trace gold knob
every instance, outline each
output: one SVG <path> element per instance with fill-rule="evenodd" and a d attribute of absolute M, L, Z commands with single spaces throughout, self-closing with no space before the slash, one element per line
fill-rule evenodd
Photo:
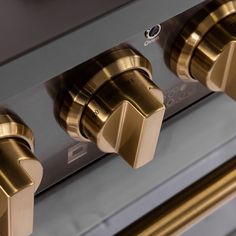
<path fill-rule="evenodd" d="M 0 155 L 1 153 L 0 162 L 0 236 L 27 236 L 32 233 L 33 225 L 33 217 L 34 195 L 41 181 L 43 172 L 42 171 L 42 167 L 33 154 L 34 141 L 32 131 L 15 115 L 5 112 L 0 115 Z"/>
<path fill-rule="evenodd" d="M 134 168 L 138 168 L 144 165 L 148 162 L 153 159 L 154 154 L 162 122 L 165 110 L 163 103 L 163 95 L 159 88 L 151 81 L 151 66 L 147 59 L 133 49 L 126 47 L 119 47 L 105 53 L 93 59 L 92 65 L 97 68 L 96 73 L 91 76 L 83 86 L 79 87 L 75 85 L 69 90 L 60 110 L 60 115 L 61 123 L 71 136 L 81 141 L 91 141 L 95 142 L 100 150 L 109 153 L 118 153 Z"/>
<path fill-rule="evenodd" d="M 190 72 L 192 76 L 200 81 L 204 84 L 210 89 L 214 91 L 223 91 L 231 97 L 236 100 L 236 92 L 235 88 L 236 82 L 236 72 L 235 68 L 236 62 L 236 23 L 236 14 L 230 16 L 223 20 L 215 26 L 207 34 L 204 39 L 200 42 L 198 46 L 195 50 L 191 60 L 190 67 Z"/>
<path fill-rule="evenodd" d="M 199 11 L 195 17 L 185 27 L 179 35 L 172 50 L 170 63 L 172 70 L 176 72 L 181 79 L 192 81 L 197 80 L 211 90 L 224 92 L 235 100 L 236 100 L 236 91 L 234 87 L 236 83 L 236 72 L 234 66 L 236 62 L 236 23 L 236 0 L 225 0 L 223 1 L 212 1 Z"/>

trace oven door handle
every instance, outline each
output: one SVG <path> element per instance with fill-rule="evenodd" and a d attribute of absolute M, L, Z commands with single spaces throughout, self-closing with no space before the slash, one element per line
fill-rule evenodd
<path fill-rule="evenodd" d="M 236 197 L 236 156 L 234 158 L 207 175 L 173 197 L 169 200 L 121 232 L 120 235 L 156 235 L 160 236 L 175 235 L 179 235 L 212 213 L 217 209 L 228 202 L 230 200 Z"/>

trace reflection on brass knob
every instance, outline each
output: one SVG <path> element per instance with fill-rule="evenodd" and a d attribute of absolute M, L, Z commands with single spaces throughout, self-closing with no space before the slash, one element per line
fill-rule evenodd
<path fill-rule="evenodd" d="M 34 141 L 32 131 L 16 116 L 12 114 L 3 112 L 5 113 L 0 114 L 0 190 L 0 236 L 27 236 L 32 233 L 33 225 L 33 217 L 34 195 L 35 192 L 39 186 L 42 178 L 42 167 L 33 154 Z"/>
<path fill-rule="evenodd" d="M 163 104 L 163 95 L 159 88 L 151 81 L 151 66 L 147 59 L 131 48 L 125 47 L 119 47 L 105 53 L 93 59 L 91 68 L 99 68 L 87 81 L 83 86 L 79 87 L 75 85 L 69 90 L 60 110 L 60 115 L 61 123 L 71 136 L 81 141 L 91 141 L 95 142 L 100 150 L 109 153 L 118 153 L 134 168 L 138 168 L 144 165 L 153 158 L 164 114 L 165 108 Z M 78 72 L 78 81 L 80 75 Z"/>
<path fill-rule="evenodd" d="M 235 88 L 236 82 L 236 72 L 235 68 L 236 62 L 236 13 L 236 2 L 231 0 L 225 0 L 223 1 L 212 1 L 197 13 L 196 17 L 185 27 L 178 37 L 173 48 L 171 58 L 171 67 L 177 74 L 180 78 L 193 81 L 198 80 L 204 85 L 211 90 L 224 92 L 235 100 L 236 100 L 236 92 Z"/>

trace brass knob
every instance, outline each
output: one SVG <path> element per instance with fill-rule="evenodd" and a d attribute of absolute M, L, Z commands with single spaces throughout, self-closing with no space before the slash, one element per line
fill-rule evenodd
<path fill-rule="evenodd" d="M 42 178 L 42 167 L 33 154 L 34 140 L 32 132 L 22 121 L 18 116 L 5 112 L 0 115 L 0 155 L 1 153 L 0 162 L 0 236 L 27 236 L 31 234 L 33 229 L 33 217 L 34 195 L 35 192 L 39 186 Z"/>
<path fill-rule="evenodd" d="M 60 110 L 60 119 L 63 126 L 72 137 L 81 141 L 91 141 L 95 142 L 100 150 L 109 153 L 118 153 L 134 168 L 138 168 L 144 165 L 153 158 L 161 126 L 164 114 L 165 108 L 163 104 L 163 95 L 159 88 L 151 81 L 151 66 L 147 59 L 133 49 L 126 47 L 119 47 L 105 53 L 93 59 L 90 66 L 96 68 L 96 73 L 91 76 L 83 86 L 79 87 L 75 85 L 69 90 Z M 80 75 L 78 73 L 78 81 Z"/>
<path fill-rule="evenodd" d="M 234 67 L 236 60 L 236 23 L 236 0 L 225 0 L 223 1 L 212 1 L 203 8 L 197 14 L 185 27 L 179 35 L 172 50 L 171 57 L 171 67 L 181 79 L 192 81 L 197 80 L 211 90 L 224 92 L 236 101 L 236 91 L 234 87 L 236 83 L 236 71 Z"/>
<path fill-rule="evenodd" d="M 217 24 L 206 35 L 204 39 L 200 42 L 198 46 L 195 50 L 192 57 L 190 64 L 190 72 L 194 79 L 196 78 L 204 84 L 210 89 L 214 91 L 223 91 L 231 97 L 236 100 L 236 92 L 235 88 L 236 82 L 236 72 L 235 68 L 236 62 L 236 48 L 235 50 L 236 42 L 236 14 L 235 14 L 228 17 Z"/>

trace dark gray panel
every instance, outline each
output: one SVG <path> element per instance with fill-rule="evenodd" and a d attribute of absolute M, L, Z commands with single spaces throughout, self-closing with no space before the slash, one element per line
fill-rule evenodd
<path fill-rule="evenodd" d="M 173 2 L 173 0 L 143 0 L 135 1 L 99 18 L 94 21 L 87 22 L 88 18 L 92 20 L 94 11 L 91 10 L 89 17 L 78 20 L 79 18 L 75 16 L 75 9 L 79 9 L 78 12 L 84 11 L 83 17 L 87 14 L 86 10 L 91 4 L 90 0 L 88 6 L 81 4 L 81 1 L 74 1 L 70 6 L 66 0 L 48 1 L 0 1 L 1 30 L 6 33 L 1 33 L 1 62 L 8 60 L 17 56 L 22 55 L 14 60 L 8 62 L 0 67 L 0 79 L 1 83 L 0 94 L 0 100 L 4 99 L 25 89 L 34 86 L 47 80 L 79 64 L 84 61 L 109 48 L 124 41 L 131 36 L 151 26 L 161 22 L 201 2 L 200 0 L 181 0 Z M 70 27 L 75 29 L 77 25 L 77 29 L 46 44 L 42 45 L 45 41 L 63 35 Z M 104 8 L 99 5 L 100 13 L 104 12 Z M 21 54 L 32 47 L 35 49 L 31 50 L 25 54 Z M 116 6 L 120 5 L 123 1 L 116 1 Z M 43 18 L 49 19 L 48 24 Z M 105 0 L 100 3 L 110 2 Z M 26 36 L 22 35 L 27 32 Z M 51 30 L 50 34 L 47 33 Z"/>
<path fill-rule="evenodd" d="M 227 235 L 228 236 L 236 236 L 236 228 L 234 231 Z"/>
<path fill-rule="evenodd" d="M 6 1 L 2 0 L 0 2 L 0 14 L 1 18 L 0 25 L 1 32 L 0 57 L 0 62 L 2 63 L 15 57 L 19 56 L 29 50 L 53 39 L 65 33 L 81 26 L 99 16 L 117 8 L 124 4 L 133 1 L 131 0 L 112 0 L 114 1 L 104 0 L 95 1 L 91 0 L 72 0 L 68 1 L 64 0 L 44 0 L 40 1 L 10 0 Z"/>

